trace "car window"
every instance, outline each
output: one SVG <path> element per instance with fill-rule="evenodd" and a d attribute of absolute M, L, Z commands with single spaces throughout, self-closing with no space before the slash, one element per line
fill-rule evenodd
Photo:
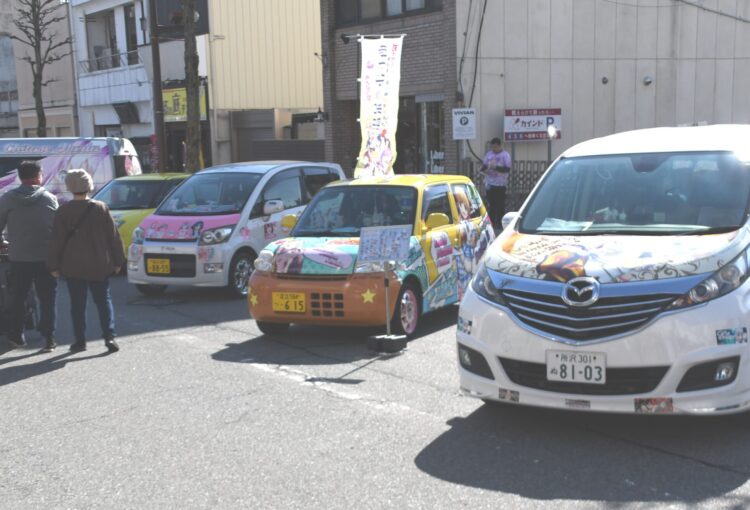
<path fill-rule="evenodd" d="M 258 217 L 263 215 L 263 208 L 266 201 L 273 200 L 281 200 L 284 205 L 284 209 L 288 209 L 301 206 L 303 203 L 300 185 L 300 173 L 299 169 L 292 169 L 283 171 L 272 177 L 266 185 L 253 210 L 252 217 Z"/>
<path fill-rule="evenodd" d="M 322 167 L 308 167 L 303 169 L 303 199 L 304 203 L 308 203 L 317 193 L 322 187 L 329 183 L 340 179 L 339 175 L 330 169 Z"/>
<path fill-rule="evenodd" d="M 473 185 L 461 183 L 452 185 L 453 194 L 460 220 L 468 220 L 481 217 L 481 211 L 482 205 L 481 198 Z"/>
<path fill-rule="evenodd" d="M 157 198 L 153 207 L 157 207 L 172 191 L 176 187 L 184 181 L 183 179 L 167 179 L 164 183 Z"/>
<path fill-rule="evenodd" d="M 96 194 L 95 198 L 107 204 L 111 210 L 135 210 L 155 208 L 158 204 L 163 182 L 158 180 L 112 180 L 101 191 Z"/>
<path fill-rule="evenodd" d="M 454 222 L 451 209 L 449 195 L 448 184 L 441 184 L 426 188 L 423 197 L 422 218 L 425 222 L 431 213 L 441 213 L 446 214 L 451 224 Z"/>
<path fill-rule="evenodd" d="M 163 202 L 157 211 L 157 214 L 170 215 L 211 215 L 234 214 L 241 212 L 260 179 L 261 174 L 240 172 L 225 173 L 200 173 L 192 176 Z"/>

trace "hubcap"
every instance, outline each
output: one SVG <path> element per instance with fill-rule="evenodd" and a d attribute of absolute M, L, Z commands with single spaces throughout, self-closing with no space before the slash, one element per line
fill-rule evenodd
<path fill-rule="evenodd" d="M 403 294 L 400 305 L 400 318 L 402 327 L 405 333 L 410 334 L 414 332 L 416 328 L 418 317 L 418 307 L 415 294 L 411 290 L 407 289 Z"/>
<path fill-rule="evenodd" d="M 250 276 L 250 264 L 249 260 L 245 258 L 240 258 L 235 265 L 234 278 L 234 284 L 236 289 L 243 295 L 247 293 L 249 274 Z"/>

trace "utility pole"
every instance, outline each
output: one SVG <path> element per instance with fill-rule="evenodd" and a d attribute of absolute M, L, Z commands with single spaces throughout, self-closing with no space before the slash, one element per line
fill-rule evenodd
<path fill-rule="evenodd" d="M 154 118 L 154 122 L 156 153 L 158 157 L 156 165 L 152 165 L 152 168 L 161 174 L 165 171 L 165 167 L 164 163 L 166 159 L 165 148 L 165 144 L 164 111 L 163 107 L 159 41 L 156 4 L 156 0 L 149 0 L 149 21 L 153 71 L 152 75 Z"/>

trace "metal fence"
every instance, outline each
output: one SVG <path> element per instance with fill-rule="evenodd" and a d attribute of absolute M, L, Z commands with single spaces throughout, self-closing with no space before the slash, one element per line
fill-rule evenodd
<path fill-rule="evenodd" d="M 514 161 L 508 184 L 506 195 L 506 211 L 517 211 L 523 203 L 531 191 L 543 174 L 547 168 L 547 161 Z M 482 165 L 479 161 L 470 163 L 466 173 L 474 182 L 477 186 L 484 194 L 484 185 L 483 178 L 480 171 Z"/>
<path fill-rule="evenodd" d="M 110 48 L 97 48 L 97 56 L 93 58 L 83 60 L 78 63 L 82 73 L 92 73 L 97 71 L 106 70 L 140 64 L 142 63 L 140 56 L 137 50 L 116 54 L 110 54 Z"/>

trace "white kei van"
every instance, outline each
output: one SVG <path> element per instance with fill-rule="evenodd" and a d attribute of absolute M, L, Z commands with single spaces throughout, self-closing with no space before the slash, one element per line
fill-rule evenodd
<path fill-rule="evenodd" d="M 144 295 L 162 294 L 168 285 L 187 285 L 205 287 L 227 287 L 232 294 L 239 297 L 247 295 L 247 281 L 258 253 L 271 242 L 288 236 L 289 230 L 281 221 L 284 216 L 299 214 L 321 187 L 331 182 L 344 179 L 346 175 L 338 164 L 280 161 L 237 163 L 209 168 L 191 176 L 168 195 L 153 214 L 145 218 L 134 232 L 128 254 L 128 279 Z"/>
<path fill-rule="evenodd" d="M 135 149 L 129 140 L 121 138 L 24 138 L 20 139 L 0 139 L 0 195 L 20 184 L 17 175 L 17 168 L 20 162 L 30 160 L 38 161 L 43 170 L 43 186 L 63 201 L 72 198 L 65 188 L 64 179 L 67 171 L 76 168 L 84 169 L 92 176 L 95 191 L 116 177 L 141 174 L 141 166 Z"/>
<path fill-rule="evenodd" d="M 553 163 L 517 214 L 506 215 L 507 227 L 489 249 L 460 306 L 457 337 L 460 385 L 467 394 L 486 400 L 567 409 L 631 413 L 730 413 L 746 410 L 750 404 L 750 281 L 750 226 L 747 219 L 750 190 L 750 127 L 743 124 L 637 130 L 587 141 L 570 148 Z"/>

